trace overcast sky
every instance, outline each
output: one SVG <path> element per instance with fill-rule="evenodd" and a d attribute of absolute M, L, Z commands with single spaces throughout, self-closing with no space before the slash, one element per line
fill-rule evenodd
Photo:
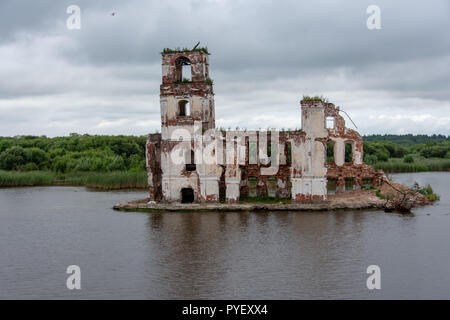
<path fill-rule="evenodd" d="M 199 41 L 210 50 L 210 72 L 214 82 L 217 127 L 264 128 L 295 128 L 301 126 L 299 102 L 303 95 L 323 95 L 350 114 L 361 134 L 383 133 L 404 134 L 450 134 L 450 0 L 415 1 L 371 0 L 340 1 L 334 0 L 285 1 L 245 0 L 193 0 L 189 1 L 109 0 L 70 1 L 62 0 L 1 0 L 0 5 L 0 136 L 10 136 L 27 134 L 54 136 L 72 133 L 144 135 L 160 129 L 159 86 L 161 79 L 161 49 L 165 47 L 192 47 Z M 366 8 L 373 3 L 381 8 L 381 30 L 368 30 Z M 67 30 L 67 7 L 73 4 L 81 7 L 81 30 Z"/>

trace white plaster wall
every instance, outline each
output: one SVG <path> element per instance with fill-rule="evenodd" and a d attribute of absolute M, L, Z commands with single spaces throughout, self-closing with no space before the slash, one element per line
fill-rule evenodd
<path fill-rule="evenodd" d="M 161 130 L 163 140 L 182 141 L 192 141 L 196 132 L 199 134 L 200 127 L 198 127 L 190 125 L 186 125 L 182 126 L 180 125 L 177 125 L 173 126 L 166 126 L 162 127 L 162 132 Z M 181 137 L 184 139 L 180 140 L 180 138 Z"/>
<path fill-rule="evenodd" d="M 321 178 L 292 178 L 292 193 L 294 200 L 297 194 L 304 195 L 322 196 L 326 197 L 327 193 L 327 181 L 325 177 Z"/>
<path fill-rule="evenodd" d="M 163 197 L 167 202 L 181 201 L 181 188 L 191 188 L 194 190 L 195 198 L 198 199 L 198 179 L 197 175 L 191 175 L 191 177 L 186 177 L 182 176 L 178 177 L 168 177 L 166 176 L 162 178 L 162 189 Z"/>
<path fill-rule="evenodd" d="M 171 120 L 176 118 L 177 116 L 177 107 L 178 109 L 177 103 L 177 99 L 173 96 L 166 96 L 168 97 L 164 97 L 165 103 L 165 111 L 161 105 L 162 111 L 165 115 L 165 119 L 167 120 Z"/>
<path fill-rule="evenodd" d="M 216 177 L 200 177 L 200 192 L 203 198 L 205 198 L 205 199 L 209 196 L 214 196 L 214 197 L 218 202 L 219 198 L 219 179 Z"/>
<path fill-rule="evenodd" d="M 334 156 L 335 162 L 337 166 L 341 166 L 344 164 L 345 160 L 345 140 L 342 138 L 332 138 L 335 144 L 334 145 Z"/>
<path fill-rule="evenodd" d="M 240 195 L 240 182 L 233 180 L 227 179 L 226 184 L 226 199 L 229 200 L 238 200 Z"/>
<path fill-rule="evenodd" d="M 163 77 L 168 75 L 169 73 L 169 65 L 162 65 L 162 75 Z"/>
<path fill-rule="evenodd" d="M 323 106 L 321 107 L 302 107 L 303 110 L 302 115 L 302 129 L 306 132 L 306 137 L 314 139 L 315 138 L 324 138 L 328 136 L 328 132 L 324 125 L 325 121 L 324 110 Z"/>
<path fill-rule="evenodd" d="M 225 176 L 226 190 L 226 199 L 229 200 L 238 200 L 240 195 L 241 170 L 240 169 L 235 167 L 236 166 L 230 166 L 226 168 Z"/>
<path fill-rule="evenodd" d="M 292 165 L 291 163 L 292 169 L 296 169 L 298 172 L 302 172 L 304 170 L 306 159 L 306 153 L 305 145 L 302 143 L 297 144 L 293 141 L 291 141 L 291 150 L 292 154 L 291 159 Z"/>
<path fill-rule="evenodd" d="M 319 177 L 326 176 L 327 170 L 324 164 L 325 164 L 326 158 L 326 152 L 324 144 L 320 141 L 316 141 L 312 142 L 312 156 L 311 154 L 312 162 L 311 160 L 312 166 L 311 175 L 317 177 Z"/>

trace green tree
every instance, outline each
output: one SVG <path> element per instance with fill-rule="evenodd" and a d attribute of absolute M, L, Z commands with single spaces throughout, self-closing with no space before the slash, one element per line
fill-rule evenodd
<path fill-rule="evenodd" d="M 0 169 L 9 170 L 15 170 L 26 163 L 26 157 L 24 148 L 23 148 L 19 146 L 13 146 L 0 154 Z"/>

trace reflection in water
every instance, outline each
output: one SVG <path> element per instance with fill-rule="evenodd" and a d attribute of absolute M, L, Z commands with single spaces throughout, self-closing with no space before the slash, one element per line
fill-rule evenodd
<path fill-rule="evenodd" d="M 411 214 L 405 215 L 373 210 L 324 212 L 186 213 L 128 213 L 111 211 L 112 204 L 131 198 L 142 197 L 146 193 L 124 192 L 89 192 L 82 188 L 63 187 L 0 189 L 0 298 L 22 298 L 181 299 L 325 299 L 332 298 L 353 299 L 450 298 L 450 259 L 445 245 L 450 239 L 450 207 L 448 181 L 449 173 L 425 173 L 393 176 L 395 181 L 425 184 L 429 181 L 442 200 L 436 205 L 417 209 Z M 78 264 L 82 271 L 82 290 L 76 292 L 65 289 L 66 269 L 69 264 Z M 366 288 L 367 267 L 373 264 L 381 266 L 382 290 L 370 291 Z"/>
<path fill-rule="evenodd" d="M 160 259 L 158 272 L 160 277 L 167 280 L 159 288 L 160 297 L 199 298 L 217 297 L 222 298 L 307 298 L 313 296 L 323 298 L 331 298 L 339 296 L 343 298 L 355 297 L 355 293 L 367 295 L 365 284 L 366 277 L 365 268 L 370 264 L 364 259 L 371 251 L 366 251 L 373 243 L 372 237 L 379 235 L 376 226 L 386 229 L 393 228 L 382 221 L 378 222 L 380 215 L 386 216 L 379 211 L 338 212 L 276 213 L 191 213 L 149 214 L 148 233 L 159 239 L 157 248 L 152 246 L 147 257 L 149 264 L 154 264 L 156 250 Z M 394 219 L 402 221 L 396 227 L 404 228 L 405 220 L 412 220 L 414 216 L 399 215 Z M 409 233 L 415 230 L 407 229 Z"/>

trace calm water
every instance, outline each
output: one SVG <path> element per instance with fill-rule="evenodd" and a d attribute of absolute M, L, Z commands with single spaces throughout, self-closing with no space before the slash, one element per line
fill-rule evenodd
<path fill-rule="evenodd" d="M 415 210 L 413 214 L 405 215 L 375 211 L 304 213 L 124 213 L 111 210 L 113 204 L 120 201 L 145 196 L 145 192 L 92 192 L 83 188 L 55 187 L 0 189 L 0 299 L 55 299 L 59 298 L 140 299 L 333 299 L 375 299 L 450 298 L 450 196 L 449 185 L 450 173 L 393 174 L 394 180 L 411 185 L 416 181 L 422 184 L 430 183 L 441 196 L 441 201 L 436 205 Z M 366 267 L 374 263 L 381 267 L 381 290 L 369 291 L 366 287 Z M 75 264 L 81 267 L 81 290 L 66 290 L 66 267 Z"/>

